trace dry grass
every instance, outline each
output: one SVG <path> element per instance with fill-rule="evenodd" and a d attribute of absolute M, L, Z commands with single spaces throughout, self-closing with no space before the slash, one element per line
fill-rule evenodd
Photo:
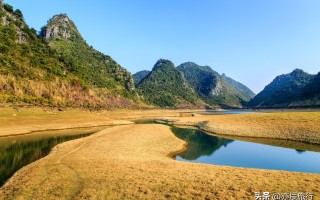
<path fill-rule="evenodd" d="M 205 116 L 201 115 L 196 115 L 196 117 L 190 117 L 182 118 L 173 124 L 184 125 L 190 125 L 197 126 L 202 130 L 216 134 L 238 136 L 252 137 L 269 138 L 281 139 L 298 141 L 311 143 L 320 144 L 320 112 L 275 112 L 271 113 L 256 113 L 232 115 L 209 115 Z"/>
<path fill-rule="evenodd" d="M 136 111 L 132 110 L 119 110 L 111 111 L 91 112 L 84 110 L 70 109 L 72 110 L 59 111 L 47 108 L 23 108 L 15 109 L 10 107 L 8 108 L 0 108 L 0 137 L 17 134 L 22 134 L 29 133 L 34 131 L 52 129 L 61 129 L 83 127 L 110 125 L 119 124 L 128 124 L 133 123 L 130 120 L 142 118 L 152 118 L 162 116 L 179 116 L 181 111 L 159 110 L 140 110 Z"/>
<path fill-rule="evenodd" d="M 293 173 L 289 172 L 238 168 L 179 162 L 168 158 L 166 154 L 183 148 L 184 142 L 176 138 L 167 126 L 159 125 L 126 125 L 107 129 L 89 137 L 64 143 L 56 147 L 50 155 L 20 170 L 0 191 L 0 198 L 5 199 L 254 199 L 254 192 L 260 191 L 279 192 L 314 192 L 315 199 L 319 199 L 320 191 L 320 175 L 303 173 Z"/>
<path fill-rule="evenodd" d="M 184 142 L 178 139 L 173 135 L 168 127 L 160 125 L 127 125 L 107 129 L 89 137 L 61 144 L 55 148 L 50 155 L 20 170 L 0 191 L 0 199 L 253 199 L 255 191 L 286 192 L 314 192 L 317 200 L 320 194 L 320 175 L 303 173 L 239 168 L 179 162 L 168 158 L 168 154 L 184 149 Z M 78 110 L 70 110 L 61 112 L 39 108 L 23 109 L 19 112 L 11 108 L 0 108 L 0 133 L 4 135 L 18 134 L 37 130 L 106 125 L 114 123 L 130 123 L 129 119 L 163 117 L 176 120 L 175 124 L 196 125 L 208 131 L 231 136 L 231 135 L 287 139 L 294 140 L 319 141 L 320 125 L 320 112 L 263 113 L 257 114 L 232 115 L 181 117 L 181 111 L 166 111 L 162 110 L 144 111 L 130 111 L 126 110 L 102 112 L 90 112 Z"/>
<path fill-rule="evenodd" d="M 18 79 L 10 75 L 0 75 L 0 103 L 20 103 L 18 104 L 25 103 L 35 105 L 48 105 L 60 107 L 83 107 L 93 109 L 97 109 L 102 108 L 106 109 L 117 108 L 137 108 L 140 106 L 145 106 L 141 103 L 132 101 L 123 97 L 112 94 L 106 89 L 98 88 L 89 89 L 84 87 L 76 81 L 72 82 L 57 78 L 46 81 L 44 77 L 40 80 L 32 80 L 25 78 Z M 8 86 L 6 90 L 2 89 L 4 85 Z"/>

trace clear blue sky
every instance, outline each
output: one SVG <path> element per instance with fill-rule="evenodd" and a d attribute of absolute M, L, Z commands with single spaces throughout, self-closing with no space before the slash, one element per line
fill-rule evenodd
<path fill-rule="evenodd" d="M 314 0 L 112 0 L 93 0 L 89 1 L 79 0 L 52 1 L 42 0 L 6 0 L 4 1 L 23 11 L 26 22 L 38 31 L 55 14 L 66 13 L 75 23 L 81 33 L 88 43 L 98 50 L 113 57 L 118 63 L 133 73 L 145 69 L 151 70 L 156 61 L 160 58 L 170 59 L 177 65 L 187 61 L 192 61 L 202 65 L 210 66 L 219 73 L 225 73 L 229 76 L 245 84 L 255 92 L 259 92 L 277 75 L 290 72 L 297 67 L 314 74 L 320 71 L 320 0 Z"/>

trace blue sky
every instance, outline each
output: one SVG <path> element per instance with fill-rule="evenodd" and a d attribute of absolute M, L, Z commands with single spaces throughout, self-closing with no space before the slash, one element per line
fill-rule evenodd
<path fill-rule="evenodd" d="M 177 65 L 187 61 L 192 61 L 200 65 L 207 65 L 220 73 L 224 73 L 238 81 L 242 82 L 255 92 L 259 92 L 277 75 L 290 72 L 296 68 L 300 68 L 309 73 L 315 74 L 320 71 L 320 1 L 316 0 L 151 0 L 93 0 L 89 1 L 79 0 L 56 1 L 32 0 L 5 0 L 5 2 L 23 11 L 26 22 L 38 31 L 55 14 L 66 13 L 76 24 L 80 32 L 88 43 L 98 50 L 113 57 L 118 63 L 133 73 L 145 69 L 151 70 L 156 61 L 161 58 L 170 59 Z"/>

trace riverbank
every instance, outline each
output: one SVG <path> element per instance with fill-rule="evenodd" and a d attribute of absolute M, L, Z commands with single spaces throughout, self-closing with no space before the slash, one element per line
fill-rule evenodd
<path fill-rule="evenodd" d="M 168 117 L 179 117 L 181 112 L 188 112 L 188 110 L 125 110 L 103 111 L 97 112 L 99 111 L 92 112 L 85 110 L 72 109 L 60 111 L 55 109 L 35 107 L 29 108 L 23 108 L 15 109 L 11 107 L 0 108 L 0 137 L 28 134 L 35 131 L 50 130 L 54 129 L 55 130 L 67 129 L 85 127 L 116 125 L 133 124 L 132 120 L 145 118 Z"/>
<path fill-rule="evenodd" d="M 320 111 L 311 112 L 307 111 L 305 112 L 301 111 L 297 112 L 279 112 L 263 113 L 233 114 L 227 115 L 205 115 L 195 114 L 195 117 L 170 118 L 161 118 L 161 120 L 168 121 L 174 125 L 193 126 L 197 127 L 201 130 L 220 135 L 245 137 L 268 138 L 297 141 L 315 144 L 320 144 Z"/>
<path fill-rule="evenodd" d="M 128 125 L 109 128 L 88 137 L 61 144 L 54 148 L 50 155 L 25 167 L 16 173 L 0 191 L 1 199 L 180 199 L 253 199 L 256 192 L 268 191 L 272 193 L 313 192 L 316 200 L 320 194 L 320 175 L 314 174 L 239 168 L 180 162 L 169 158 L 167 154 L 184 149 L 184 142 L 174 136 L 168 126 L 153 124 L 151 125 Z"/>

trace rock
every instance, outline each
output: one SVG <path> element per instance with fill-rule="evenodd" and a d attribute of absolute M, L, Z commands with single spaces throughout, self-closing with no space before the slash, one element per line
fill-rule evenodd
<path fill-rule="evenodd" d="M 51 23 L 50 23 L 43 29 L 41 35 L 46 39 L 55 38 L 62 39 L 60 38 L 66 39 L 70 38 L 73 31 L 75 31 L 75 27 L 74 26 L 69 19 L 67 15 L 63 14 L 59 15 L 56 15 L 51 19 Z"/>
<path fill-rule="evenodd" d="M 2 19 L 2 25 L 5 26 L 9 25 L 10 22 L 8 20 L 6 16 L 3 16 Z"/>

